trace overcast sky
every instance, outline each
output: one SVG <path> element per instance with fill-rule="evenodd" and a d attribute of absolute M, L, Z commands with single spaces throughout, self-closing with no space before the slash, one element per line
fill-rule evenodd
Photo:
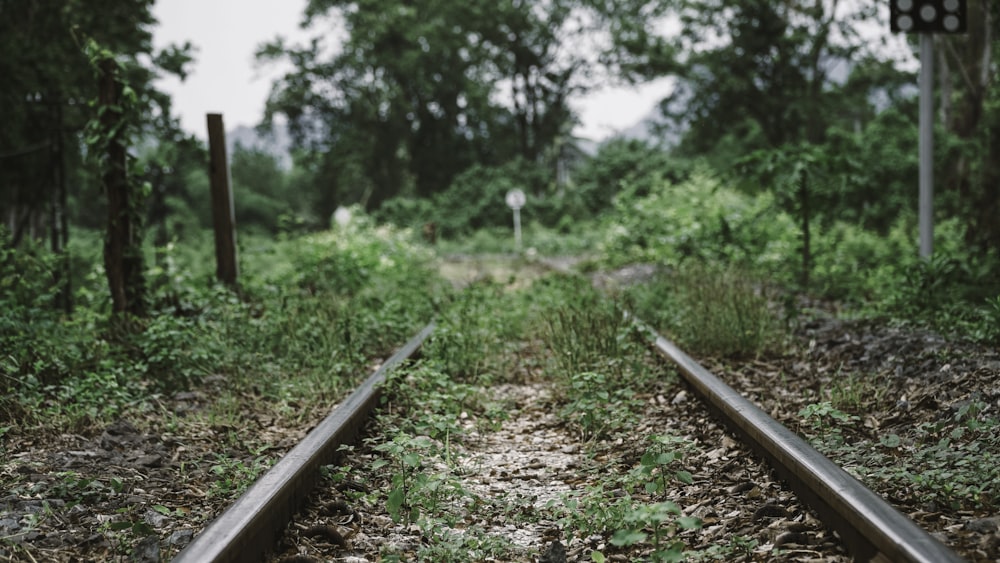
<path fill-rule="evenodd" d="M 184 129 L 202 138 L 206 137 L 205 113 L 222 113 L 227 127 L 259 124 L 272 80 L 287 69 L 271 67 L 256 69 L 253 54 L 259 44 L 281 35 L 295 41 L 310 37 L 298 27 L 306 0 L 159 0 L 153 9 L 159 23 L 154 32 L 154 42 L 159 49 L 168 44 L 191 41 L 198 49 L 192 71 L 183 83 L 175 79 L 162 79 L 158 85 L 172 96 L 174 107 Z M 637 89 L 618 89 L 598 91 L 572 103 L 583 123 L 574 134 L 595 140 L 629 127 L 642 119 L 669 90 L 665 80 Z"/>

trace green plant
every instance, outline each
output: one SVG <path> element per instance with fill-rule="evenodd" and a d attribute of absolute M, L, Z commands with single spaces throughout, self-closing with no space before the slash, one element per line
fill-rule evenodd
<path fill-rule="evenodd" d="M 634 392 L 629 388 L 615 382 L 615 379 L 599 372 L 580 372 L 569 376 L 564 394 L 567 399 L 560 413 L 569 421 L 579 427 L 584 440 L 604 438 L 624 429 L 634 422 Z"/>
<path fill-rule="evenodd" d="M 83 504 L 92 502 L 113 492 L 112 488 L 98 479 L 82 475 L 75 471 L 70 470 L 57 473 L 59 480 L 49 488 L 49 494 L 54 498 L 59 498 L 70 504 Z"/>
<path fill-rule="evenodd" d="M 762 282 L 756 282 L 744 272 L 736 268 L 689 264 L 670 274 L 661 274 L 650 283 L 632 290 L 629 297 L 635 304 L 635 314 L 656 324 L 657 328 L 676 337 L 681 344 L 695 353 L 737 357 L 756 356 L 768 351 L 780 349 L 784 336 L 781 323 L 769 302 Z"/>
<path fill-rule="evenodd" d="M 837 442 L 842 442 L 841 426 L 849 424 L 855 421 L 859 418 L 846 413 L 833 406 L 830 401 L 808 404 L 797 413 L 819 434 L 821 439 L 825 440 L 829 438 Z"/>
<path fill-rule="evenodd" d="M 682 530 L 693 530 L 701 527 L 701 521 L 696 518 L 683 516 L 681 510 L 675 503 L 667 501 L 646 505 L 641 505 L 626 512 L 624 522 L 628 527 L 615 532 L 610 541 L 615 546 L 630 546 L 645 543 L 651 534 L 653 541 L 653 551 L 650 555 L 652 561 L 679 562 L 684 560 L 684 542 L 679 540 L 669 541 L 669 539 Z"/>
<path fill-rule="evenodd" d="M 390 442 L 373 445 L 373 449 L 385 456 L 371 464 L 372 471 L 388 466 L 392 468 L 392 487 L 386 498 L 386 509 L 395 521 L 405 520 L 416 523 L 421 517 L 421 507 L 435 511 L 449 491 L 449 485 L 454 486 L 454 481 L 444 474 L 432 474 L 422 471 L 422 463 L 425 456 L 435 454 L 439 446 L 427 436 L 412 436 L 402 433 L 397 433 Z"/>
<path fill-rule="evenodd" d="M 648 437 L 653 443 L 641 457 L 639 466 L 631 471 L 632 476 L 646 482 L 643 486 L 646 493 L 666 495 L 668 491 L 668 483 L 673 479 L 685 484 L 693 484 L 693 478 L 690 473 L 682 469 L 674 469 L 670 467 L 683 459 L 683 450 L 689 445 L 685 439 L 667 435 L 653 435 Z"/>
<path fill-rule="evenodd" d="M 616 377 L 622 376 L 631 366 L 624 362 L 630 346 L 634 346 L 632 325 L 625 317 L 623 309 L 617 302 L 603 300 L 591 291 L 583 290 L 575 305 L 565 304 L 553 308 L 552 312 L 545 316 L 547 327 L 545 338 L 559 369 L 558 374 L 571 379 L 579 374 L 598 371 L 607 372 Z"/>
<path fill-rule="evenodd" d="M 580 492 L 563 494 L 560 498 L 548 501 L 545 506 L 547 510 L 552 511 L 562 530 L 571 539 L 575 537 L 587 537 L 593 535 L 610 535 L 616 530 L 623 527 L 625 515 L 637 501 L 627 493 L 623 496 L 618 494 L 612 483 L 599 482 Z"/>
<path fill-rule="evenodd" d="M 878 404 L 885 399 L 888 387 L 883 381 L 873 381 L 876 376 L 856 373 L 845 374 L 838 372 L 832 375 L 828 390 L 830 402 L 833 407 L 840 410 L 852 412 L 863 412 L 867 407 Z"/>
<path fill-rule="evenodd" d="M 983 335 L 984 339 L 996 343 L 1000 343 L 1000 295 L 986 300 L 986 306 L 984 310 L 984 324 Z"/>
<path fill-rule="evenodd" d="M 481 410 L 482 392 L 468 383 L 453 380 L 441 367 L 436 359 L 420 361 L 403 369 L 395 370 L 387 375 L 381 400 L 384 407 L 393 412 L 397 430 L 430 437 L 436 440 L 447 441 L 450 437 L 461 433 L 460 418 L 464 412 L 471 410 Z"/>
<path fill-rule="evenodd" d="M 242 494 L 271 464 L 266 457 L 258 456 L 248 461 L 233 458 L 218 454 L 214 464 L 208 469 L 215 478 L 211 485 L 209 492 L 210 496 L 233 497 Z"/>
<path fill-rule="evenodd" d="M 440 363 L 442 370 L 458 380 L 474 382 L 483 377 L 502 373 L 508 358 L 502 336 L 505 330 L 503 324 L 505 314 L 496 312 L 503 309 L 502 302 L 503 286 L 492 281 L 474 284 L 457 294 L 445 308 L 434 334 L 426 346 L 428 355 Z"/>

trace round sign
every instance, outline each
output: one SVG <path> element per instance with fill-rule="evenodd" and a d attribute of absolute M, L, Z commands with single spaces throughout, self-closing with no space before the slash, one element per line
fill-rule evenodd
<path fill-rule="evenodd" d="M 525 193 L 519 189 L 513 189 L 507 192 L 505 200 L 507 205 L 512 209 L 520 209 L 525 205 L 526 201 Z"/>

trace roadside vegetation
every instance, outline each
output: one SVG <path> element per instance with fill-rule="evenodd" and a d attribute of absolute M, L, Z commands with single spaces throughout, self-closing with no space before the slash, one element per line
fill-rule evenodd
<path fill-rule="evenodd" d="M 3 552 L 16 560 L 61 560 L 78 556 L 95 560 L 146 553 L 140 546 L 173 545 L 158 529 L 183 530 L 198 529 L 221 512 L 370 371 L 372 363 L 387 356 L 432 316 L 441 286 L 429 264 L 430 254 L 396 229 L 374 226 L 362 217 L 333 231 L 278 239 L 249 236 L 242 241 L 243 276 L 238 290 L 214 283 L 210 246 L 183 251 L 174 245 L 157 250 L 157 265 L 149 270 L 151 315 L 126 327 L 108 316 L 107 301 L 101 298 L 102 271 L 94 270 L 77 289 L 76 310 L 70 318 L 52 309 L 45 252 L 8 254 L 2 263 L 3 308 L 0 353 L 4 390 L 0 404 L 0 485 L 6 491 Z M 154 493 L 149 483 L 173 483 Z M 59 526 L 72 512 L 73 527 Z"/>

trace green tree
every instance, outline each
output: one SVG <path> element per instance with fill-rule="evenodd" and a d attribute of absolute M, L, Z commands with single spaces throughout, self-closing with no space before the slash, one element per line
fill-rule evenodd
<path fill-rule="evenodd" d="M 662 104 L 663 111 L 676 126 L 686 130 L 681 147 L 689 153 L 705 154 L 728 136 L 736 135 L 749 149 L 773 148 L 797 141 L 822 142 L 833 114 L 830 110 L 834 69 L 849 69 L 851 62 L 867 56 L 867 43 L 858 35 L 856 23 L 875 18 L 876 6 L 857 3 L 853 5 L 837 0 L 793 0 L 782 2 L 762 0 L 676 0 L 669 3 L 671 13 L 682 23 L 675 40 L 680 45 L 675 74 L 678 78 L 678 87 Z"/>
<path fill-rule="evenodd" d="M 170 98 L 151 85 L 160 71 L 184 75 L 184 66 L 190 59 L 190 46 L 173 47 L 157 52 L 152 48 L 152 0 L 113 1 L 109 0 L 32 0 L 16 1 L 4 0 L 0 2 L 0 71 L 6 77 L 0 91 L 0 117 L 6 125 L 0 133 L 0 197 L 4 218 L 14 235 L 9 242 L 16 246 L 25 232 L 39 238 L 48 235 L 54 252 L 62 252 L 67 242 L 70 218 L 98 218 L 103 207 L 98 176 L 84 161 L 80 137 L 87 122 L 97 118 L 88 102 L 98 96 L 98 83 L 83 48 L 90 40 L 115 55 L 121 67 L 120 77 L 134 92 L 140 131 L 177 131 L 177 123 L 170 115 Z M 69 281 L 65 270 L 59 274 L 62 284 Z M 68 285 L 63 294 L 68 302 Z"/>
<path fill-rule="evenodd" d="M 237 223 L 242 226 L 255 226 L 271 232 L 278 232 L 280 218 L 294 214 L 306 203 L 296 201 L 295 195 L 288 190 L 288 173 L 282 169 L 277 157 L 261 149 L 245 148 L 237 143 L 231 158 L 231 172 L 233 187 L 235 211 Z"/>
<path fill-rule="evenodd" d="M 960 35 L 941 35 L 935 37 L 941 120 L 950 137 L 944 144 L 944 154 L 937 171 L 945 191 L 957 196 L 957 209 L 945 209 L 967 218 L 966 241 L 978 250 L 1000 256 L 1000 167 L 1000 95 L 997 91 L 997 77 L 1000 67 L 1000 4 L 987 0 L 969 0 L 968 5 L 968 32 Z"/>
<path fill-rule="evenodd" d="M 278 40 L 262 47 L 257 56 L 263 61 L 284 57 L 296 68 L 273 86 L 266 116 L 286 115 L 299 142 L 313 151 L 305 166 L 314 173 L 322 215 L 329 215 L 338 204 L 360 203 L 371 210 L 395 195 L 426 197 L 445 190 L 460 173 L 474 165 L 501 166 L 516 159 L 547 165 L 553 172 L 560 151 L 553 147 L 564 138 L 574 119 L 568 97 L 608 78 L 611 69 L 638 68 L 640 59 L 619 48 L 617 56 L 592 48 L 593 33 L 627 35 L 610 17 L 622 8 L 589 0 L 554 0 L 543 2 L 469 0 L 465 3 L 440 0 L 311 0 L 306 9 L 305 22 L 335 21 L 348 34 L 344 43 L 331 57 L 331 49 L 318 39 L 305 46 L 292 47 Z M 652 4 L 631 0 L 626 4 Z"/>

